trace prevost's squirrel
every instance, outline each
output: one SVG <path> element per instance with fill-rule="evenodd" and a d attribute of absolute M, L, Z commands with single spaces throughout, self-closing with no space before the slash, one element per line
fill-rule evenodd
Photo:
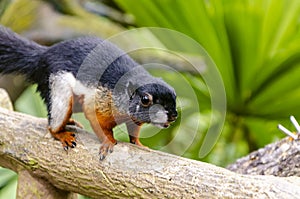
<path fill-rule="evenodd" d="M 126 123 L 131 143 L 141 145 L 139 138 L 140 126 L 145 123 L 151 123 L 162 128 L 166 128 L 177 118 L 176 103 L 176 95 L 174 89 L 161 79 L 153 77 L 142 67 L 112 43 L 96 37 L 88 36 L 61 42 L 49 47 L 43 46 L 22 37 L 5 27 L 0 26 L 0 73 L 6 74 L 13 73 L 25 75 L 30 82 L 38 85 L 37 89 L 47 106 L 48 114 L 48 128 L 53 137 L 61 142 L 65 150 L 76 145 L 76 140 L 74 132 L 66 131 L 65 126 L 69 124 L 78 124 L 71 119 L 73 103 L 77 100 L 81 103 L 83 111 L 95 133 L 102 142 L 99 153 L 101 161 L 108 153 L 113 151 L 113 146 L 117 143 L 113 136 L 113 129 L 117 124 Z"/>

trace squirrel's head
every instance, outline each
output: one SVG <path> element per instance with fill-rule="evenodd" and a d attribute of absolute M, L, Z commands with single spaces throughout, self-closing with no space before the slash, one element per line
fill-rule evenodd
<path fill-rule="evenodd" d="M 133 121 L 137 124 L 150 123 L 161 128 L 165 128 L 169 127 L 170 123 L 176 120 L 177 116 L 176 105 L 176 95 L 174 89 L 166 84 L 159 84 L 154 83 L 152 84 L 147 84 L 140 87 L 133 91 L 130 97 L 129 104 L 129 113 Z"/>

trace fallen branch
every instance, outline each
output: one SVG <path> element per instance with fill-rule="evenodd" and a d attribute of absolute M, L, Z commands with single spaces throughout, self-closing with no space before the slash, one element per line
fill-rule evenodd
<path fill-rule="evenodd" d="M 235 197 L 240 198 L 295 198 L 300 196 L 300 178 L 296 177 L 285 178 L 270 176 L 261 176 L 241 175 L 213 165 L 176 156 L 149 149 L 142 148 L 126 143 L 118 143 L 111 154 L 103 161 L 99 162 L 98 149 L 100 144 L 95 135 L 81 130 L 78 134 L 78 146 L 66 153 L 60 143 L 51 137 L 46 128 L 47 124 L 46 120 L 19 113 L 14 112 L 0 108 L 0 165 L 11 169 L 21 174 L 19 177 L 18 196 L 29 195 L 28 190 L 37 188 L 29 194 L 47 195 L 48 198 L 65 198 L 69 192 L 74 192 L 94 198 L 123 198 L 127 197 L 146 198 L 229 198 Z M 24 180 L 29 178 L 31 183 L 27 183 L 26 190 L 23 186 Z M 36 179 L 35 183 L 31 182 Z"/>
<path fill-rule="evenodd" d="M 275 143 L 270 144 L 263 148 L 251 153 L 249 155 L 238 160 L 234 163 L 228 166 L 227 168 L 232 171 L 243 174 L 271 175 L 284 177 L 291 176 L 296 176 L 300 177 L 300 141 L 292 139 L 288 137 Z"/>

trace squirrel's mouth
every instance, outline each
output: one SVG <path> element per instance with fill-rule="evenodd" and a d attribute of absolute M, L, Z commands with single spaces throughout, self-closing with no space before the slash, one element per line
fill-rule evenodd
<path fill-rule="evenodd" d="M 170 126 L 170 122 L 160 123 L 156 122 L 152 122 L 150 123 L 160 128 L 168 128 Z"/>
<path fill-rule="evenodd" d="M 165 122 L 157 122 L 151 121 L 150 123 L 160 128 L 168 128 L 171 124 L 173 122 L 176 120 L 177 116 L 175 117 L 169 117 L 167 121 Z"/>
<path fill-rule="evenodd" d="M 173 121 L 161 122 L 150 122 L 152 121 L 146 122 L 142 122 L 137 119 L 133 117 L 131 117 L 132 121 L 137 125 L 140 126 L 145 123 L 149 123 L 154 125 L 155 126 L 159 127 L 160 128 L 167 128 L 171 125 L 169 124 Z"/>
<path fill-rule="evenodd" d="M 170 116 L 165 114 L 165 112 L 162 113 L 166 115 L 164 115 L 160 114 L 159 117 L 155 117 L 151 118 L 151 115 L 148 121 L 142 121 L 135 117 L 132 114 L 131 119 L 136 125 L 140 126 L 145 123 L 149 123 L 160 128 L 165 129 L 163 128 L 168 128 L 171 124 L 172 123 L 177 119 L 177 115 L 173 116 L 173 115 Z M 156 114 L 155 116 L 157 116 Z"/>

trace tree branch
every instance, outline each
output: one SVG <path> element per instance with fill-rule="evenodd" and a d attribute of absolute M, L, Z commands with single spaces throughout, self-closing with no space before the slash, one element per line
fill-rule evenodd
<path fill-rule="evenodd" d="M 149 149 L 142 148 L 126 143 L 118 143 L 115 147 L 113 153 L 107 156 L 104 161 L 99 162 L 98 149 L 100 144 L 95 135 L 79 130 L 77 137 L 78 141 L 77 147 L 66 153 L 59 142 L 53 139 L 47 131 L 47 121 L 42 119 L 0 108 L 0 165 L 11 169 L 17 172 L 27 171 L 34 178 L 43 179 L 60 190 L 79 193 L 94 198 L 119 198 L 126 197 L 149 198 L 222 198 L 230 197 L 245 198 L 267 197 L 272 198 L 294 198 L 300 196 L 300 179 L 296 177 L 285 178 L 270 176 L 261 176 L 241 175 L 213 165 L 176 156 Z"/>
<path fill-rule="evenodd" d="M 296 176 L 300 177 L 300 143 L 299 139 L 295 140 L 291 139 L 290 137 L 286 137 L 286 138 L 274 143 L 268 145 L 263 148 L 253 152 L 246 156 L 238 160 L 234 163 L 228 166 L 227 168 L 232 171 L 243 174 L 271 175 L 284 177 L 291 176 Z"/>

